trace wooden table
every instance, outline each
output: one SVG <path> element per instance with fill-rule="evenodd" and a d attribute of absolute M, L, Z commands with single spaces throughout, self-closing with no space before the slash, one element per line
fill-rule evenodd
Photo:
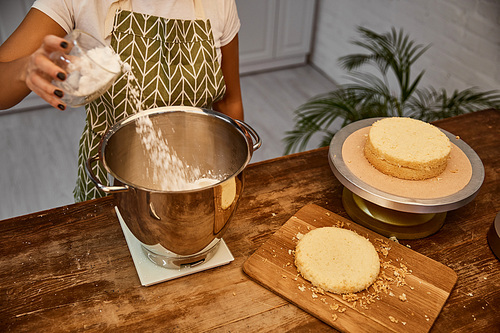
<path fill-rule="evenodd" d="M 348 219 L 341 203 L 342 186 L 333 175 L 328 164 L 327 149 L 323 148 L 249 165 L 246 171 L 246 187 L 237 212 L 224 238 L 235 258 L 231 264 L 149 287 L 141 286 L 110 197 L 76 204 L 0 221 L 0 331 L 31 332 L 64 331 L 182 331 L 189 332 L 212 331 L 218 332 L 333 331 L 330 327 L 250 279 L 242 270 L 243 263 L 255 251 L 298 210 L 307 204 L 314 203 Z M 500 263 L 489 249 L 485 235 L 500 208 L 500 111 L 488 110 L 438 121 L 438 126 L 460 137 L 476 151 L 485 165 L 485 181 L 478 195 L 471 203 L 448 214 L 445 224 L 437 234 L 420 240 L 405 241 L 412 249 L 452 268 L 458 275 L 458 281 L 433 328 L 433 332 L 498 332 L 500 328 Z"/>

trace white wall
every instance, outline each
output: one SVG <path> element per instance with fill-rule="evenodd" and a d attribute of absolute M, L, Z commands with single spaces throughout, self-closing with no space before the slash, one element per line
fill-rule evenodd
<path fill-rule="evenodd" d="M 311 62 L 337 83 L 346 83 L 345 72 L 338 65 L 337 58 L 363 50 L 348 43 L 357 36 L 355 27 L 360 25 L 380 33 L 390 32 L 391 27 L 402 28 L 419 44 L 432 44 L 431 48 L 418 60 L 415 66 L 414 74 L 425 68 L 426 72 L 420 86 L 432 86 L 436 88 L 444 88 L 450 93 L 456 89 L 460 90 L 474 86 L 482 90 L 500 89 L 500 0 L 320 0 L 318 6 L 315 39 L 311 58 Z"/>

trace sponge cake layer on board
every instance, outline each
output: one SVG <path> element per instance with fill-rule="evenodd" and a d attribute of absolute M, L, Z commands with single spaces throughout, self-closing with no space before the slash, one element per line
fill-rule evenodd
<path fill-rule="evenodd" d="M 295 263 L 300 274 L 315 286 L 331 292 L 341 294 L 359 292 L 369 287 L 376 279 L 380 270 L 380 264 L 378 254 L 370 241 L 354 232 L 349 230 L 336 227 L 324 227 L 312 230 L 302 237 L 297 244 L 295 252 Z"/>

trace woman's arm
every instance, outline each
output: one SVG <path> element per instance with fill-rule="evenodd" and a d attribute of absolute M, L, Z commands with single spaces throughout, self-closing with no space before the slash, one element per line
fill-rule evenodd
<path fill-rule="evenodd" d="M 226 92 L 222 100 L 214 103 L 214 109 L 239 120 L 244 120 L 244 115 L 241 92 L 239 70 L 239 54 L 238 35 L 236 35 L 231 42 L 221 48 L 222 56 L 222 61 L 221 66 L 226 86 Z"/>
<path fill-rule="evenodd" d="M 64 29 L 47 15 L 36 9 L 31 9 L 23 21 L 10 37 L 0 46 L 0 91 L 0 109 L 7 109 L 17 104 L 32 91 L 39 95 L 51 105 L 60 109 L 65 109 L 60 99 L 61 92 L 51 83 L 52 79 L 60 80 L 66 73 L 49 59 L 49 53 L 57 50 L 64 51 L 64 46 L 62 37 L 66 35 Z"/>

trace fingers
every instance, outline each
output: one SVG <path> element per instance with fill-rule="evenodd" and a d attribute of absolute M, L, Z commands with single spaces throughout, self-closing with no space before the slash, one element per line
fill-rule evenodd
<path fill-rule="evenodd" d="M 41 47 L 31 55 L 27 69 L 26 86 L 54 107 L 60 110 L 65 110 L 66 105 L 61 99 L 64 95 L 62 90 L 55 86 L 51 81 L 65 81 L 67 73 L 59 66 L 51 60 L 51 55 L 55 52 L 65 53 L 69 52 L 71 45 L 66 41 L 59 37 L 50 35 L 45 37 Z"/>
<path fill-rule="evenodd" d="M 49 82 L 46 78 L 41 76 L 38 72 L 33 72 L 27 77 L 26 82 L 27 86 L 34 92 L 54 107 L 62 111 L 66 109 L 66 105 L 61 99 L 64 95 L 63 91 Z"/>
<path fill-rule="evenodd" d="M 63 38 L 53 35 L 47 35 L 44 39 L 41 48 L 43 48 L 47 54 L 51 54 L 50 53 L 59 51 L 60 52 L 67 53 L 71 52 L 72 44 L 67 41 Z"/>

